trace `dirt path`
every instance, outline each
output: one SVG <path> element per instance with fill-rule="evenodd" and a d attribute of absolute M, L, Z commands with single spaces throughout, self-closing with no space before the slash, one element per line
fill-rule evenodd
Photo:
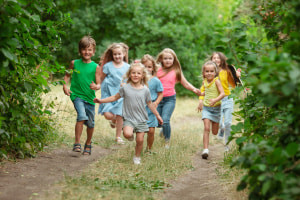
<path fill-rule="evenodd" d="M 195 156 L 193 162 L 193 171 L 188 172 L 181 177 L 171 182 L 172 187 L 166 190 L 165 191 L 164 199 L 169 200 L 224 200 L 229 199 L 223 194 L 222 187 L 219 183 L 216 173 L 217 162 L 223 158 L 224 146 L 221 144 L 215 144 L 214 146 L 210 146 L 210 150 L 209 159 L 205 160 L 201 158 L 201 152 L 198 152 Z"/>
<path fill-rule="evenodd" d="M 65 175 L 71 176 L 76 174 L 85 168 L 88 164 L 100 159 L 112 152 L 112 150 L 104 149 L 100 147 L 94 146 L 91 156 L 79 156 L 75 154 L 69 149 L 59 149 L 55 150 L 50 153 L 39 153 L 37 158 L 21 160 L 15 163 L 8 162 L 0 166 L 0 200 L 25 200 L 30 198 L 35 199 L 39 199 L 39 195 L 46 191 L 54 183 L 64 179 Z"/>

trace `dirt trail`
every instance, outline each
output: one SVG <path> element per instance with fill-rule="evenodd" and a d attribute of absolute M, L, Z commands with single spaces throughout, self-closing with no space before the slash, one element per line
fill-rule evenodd
<path fill-rule="evenodd" d="M 171 183 L 172 187 L 166 190 L 165 191 L 164 199 L 169 200 L 224 200 L 228 199 L 222 190 L 222 187 L 219 182 L 216 172 L 217 163 L 223 158 L 224 145 L 220 144 L 216 144 L 210 147 L 210 151 L 209 156 L 207 160 L 201 159 L 201 152 L 198 152 L 195 156 L 193 162 L 193 171 L 188 172 Z"/>
<path fill-rule="evenodd" d="M 69 149 L 57 149 L 49 153 L 45 153 L 45 152 L 38 154 L 38 157 L 30 159 L 21 160 L 15 163 L 8 162 L 0 166 L 0 200 L 24 200 L 33 197 L 33 199 L 39 199 L 39 195 L 46 191 L 54 183 L 64 179 L 65 175 L 71 176 L 75 175 L 86 167 L 91 163 L 109 154 L 111 150 L 95 146 L 92 148 L 92 154 L 89 156 L 83 156 L 73 152 Z"/>

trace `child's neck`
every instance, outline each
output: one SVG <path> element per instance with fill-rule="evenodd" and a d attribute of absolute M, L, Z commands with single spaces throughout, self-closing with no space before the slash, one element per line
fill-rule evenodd
<path fill-rule="evenodd" d="M 83 58 L 82 57 L 82 62 L 86 63 L 90 63 L 91 61 L 91 59 L 87 59 L 87 60 Z"/>
<path fill-rule="evenodd" d="M 143 87 L 144 86 L 140 83 L 142 82 L 138 82 L 136 83 L 132 82 L 130 83 L 133 88 L 139 89 Z"/>
<path fill-rule="evenodd" d="M 210 83 L 214 80 L 214 78 L 209 80 L 206 78 L 207 82 Z"/>

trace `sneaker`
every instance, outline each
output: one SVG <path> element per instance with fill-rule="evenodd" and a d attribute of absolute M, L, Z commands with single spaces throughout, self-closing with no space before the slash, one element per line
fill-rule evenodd
<path fill-rule="evenodd" d="M 128 141 L 133 141 L 134 139 L 134 134 L 132 134 L 132 135 L 129 139 L 128 137 Z"/>
<path fill-rule="evenodd" d="M 165 144 L 165 149 L 169 149 L 170 148 L 170 144 L 171 143 L 167 142 Z"/>
<path fill-rule="evenodd" d="M 203 159 L 207 159 L 207 158 L 209 154 L 209 150 L 208 149 L 204 149 L 202 153 L 202 157 Z"/>
<path fill-rule="evenodd" d="M 117 137 L 116 139 L 116 143 L 119 144 L 125 144 L 124 140 L 120 137 Z"/>
<path fill-rule="evenodd" d="M 141 158 L 139 157 L 134 156 L 133 159 L 134 164 L 136 165 L 140 165 L 141 163 Z"/>
<path fill-rule="evenodd" d="M 230 150 L 229 146 L 227 145 L 226 144 L 224 151 L 227 152 Z"/>
<path fill-rule="evenodd" d="M 224 128 L 221 128 L 219 131 L 218 138 L 224 139 L 223 138 L 225 129 L 224 131 Z"/>

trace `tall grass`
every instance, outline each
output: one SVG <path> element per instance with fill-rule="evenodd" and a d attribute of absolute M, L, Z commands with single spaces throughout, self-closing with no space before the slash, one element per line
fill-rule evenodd
<path fill-rule="evenodd" d="M 156 153 L 150 155 L 142 154 L 142 164 L 139 166 L 134 165 L 132 159 L 134 154 L 135 142 L 128 142 L 120 148 L 109 155 L 89 165 L 81 175 L 74 177 L 67 177 L 59 185 L 63 188 L 61 192 L 54 195 L 49 196 L 49 199 L 101 199 L 157 199 L 160 192 L 165 188 L 170 186 L 169 182 L 180 175 L 189 170 L 193 169 L 192 162 L 192 158 L 198 150 L 202 149 L 202 139 L 203 125 L 200 114 L 195 111 L 198 104 L 197 98 L 177 98 L 176 107 L 171 119 L 172 132 L 170 149 L 164 149 L 164 140 L 159 137 L 159 129 L 156 130 L 155 139 L 153 149 Z M 54 100 L 56 105 L 53 116 L 57 122 L 57 130 L 62 137 L 63 144 L 66 144 L 70 150 L 74 139 L 74 127 L 76 119 L 76 113 L 69 98 L 63 94 L 61 87 L 53 87 L 52 91 L 46 98 Z M 96 114 L 95 123 L 95 130 L 93 138 L 93 144 L 108 148 L 114 148 L 115 129 L 111 129 L 108 122 L 103 117 Z M 144 149 L 146 146 L 146 141 L 147 135 L 145 135 L 144 142 Z M 86 134 L 84 129 L 82 141 L 84 141 Z M 212 144 L 215 140 L 210 140 Z M 97 96 L 101 95 L 98 91 Z"/>

